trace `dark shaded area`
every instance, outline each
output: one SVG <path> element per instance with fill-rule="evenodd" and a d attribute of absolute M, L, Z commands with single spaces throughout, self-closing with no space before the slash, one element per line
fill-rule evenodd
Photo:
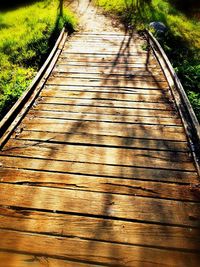
<path fill-rule="evenodd" d="M 20 7 L 27 6 L 32 4 L 36 2 L 42 2 L 46 0 L 21 0 L 9 1 L 5 1 L 5 0 L 1 3 L 0 4 L 0 11 L 7 11 L 19 8 Z"/>
<path fill-rule="evenodd" d="M 170 4 L 172 5 L 177 9 L 184 13 L 189 17 L 193 17 L 197 19 L 200 19 L 200 1 L 198 0 L 193 0 L 189 1 L 185 0 L 169 0 Z"/>
<path fill-rule="evenodd" d="M 59 12 L 60 16 L 63 16 L 63 0 L 60 0 L 59 3 Z"/>
<path fill-rule="evenodd" d="M 123 23 L 125 24 L 125 27 L 129 27 L 130 23 L 131 25 L 135 25 L 138 24 L 138 21 L 142 21 L 143 20 L 145 15 L 144 12 L 145 6 L 149 6 L 150 9 L 152 0 L 133 0 L 131 1 L 125 0 L 126 9 L 125 12 L 124 11 L 122 15 L 121 13 Z"/>
<path fill-rule="evenodd" d="M 176 8 L 187 11 L 189 10 L 187 9 L 200 8 L 200 4 L 199 0 L 189 0 L 191 1 L 185 0 L 169 0 L 170 4 L 174 5 L 175 7 L 176 5 Z"/>

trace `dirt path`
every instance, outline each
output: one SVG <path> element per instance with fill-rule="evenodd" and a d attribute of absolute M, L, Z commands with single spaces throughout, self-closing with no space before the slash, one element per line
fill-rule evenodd
<path fill-rule="evenodd" d="M 68 0 L 65 2 L 65 6 L 66 6 L 73 10 L 77 15 L 79 19 L 80 24 L 79 25 L 79 31 L 92 32 L 104 32 L 104 31 L 108 32 L 113 31 L 118 33 L 123 32 L 123 25 L 119 23 L 116 19 L 111 19 L 110 17 L 106 17 L 102 12 L 102 11 L 93 5 L 91 0 Z"/>

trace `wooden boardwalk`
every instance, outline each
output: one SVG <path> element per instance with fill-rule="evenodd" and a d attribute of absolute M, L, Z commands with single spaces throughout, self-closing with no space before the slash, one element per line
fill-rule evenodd
<path fill-rule="evenodd" d="M 116 33 L 83 33 L 74 35 L 63 45 L 57 60 L 39 95 L 0 152 L 0 266 L 5 267 L 49 266 L 53 267 L 122 266 L 159 266 L 197 267 L 200 263 L 200 199 L 198 191 L 199 177 L 181 118 L 167 81 L 153 52 L 144 39 L 136 34 L 130 36 Z"/>

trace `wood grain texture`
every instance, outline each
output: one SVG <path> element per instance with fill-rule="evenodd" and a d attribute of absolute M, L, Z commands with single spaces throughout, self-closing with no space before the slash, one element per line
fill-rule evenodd
<path fill-rule="evenodd" d="M 7 144 L 2 151 L 1 155 L 7 155 L 22 156 L 45 159 L 51 159 L 74 162 L 91 163 L 98 164 L 122 166 L 150 168 L 154 165 L 156 168 L 165 169 L 180 170 L 184 169 L 186 171 L 196 171 L 191 157 L 188 153 L 180 152 L 158 151 L 148 150 L 130 149 L 101 147 L 96 147 L 94 146 L 85 148 L 85 146 L 70 145 L 49 143 L 40 143 L 32 141 L 13 140 Z"/>
<path fill-rule="evenodd" d="M 47 103 L 42 103 L 40 102 L 44 100 L 42 98 L 41 101 L 38 101 L 37 105 L 34 106 L 34 110 L 46 110 L 53 111 L 70 112 L 85 113 L 89 114 L 90 113 L 114 115 L 127 116 L 135 116 L 142 117 L 140 116 L 159 118 L 175 118 L 173 119 L 179 118 L 175 110 L 170 110 L 149 108 L 142 108 L 144 107 L 139 108 L 138 105 L 134 108 L 128 108 L 118 107 L 117 109 L 111 105 L 112 106 L 101 106 L 97 101 L 96 103 L 96 107 L 94 103 L 90 103 L 92 104 L 87 106 L 87 102 L 86 101 L 85 105 L 82 103 L 75 105 L 71 105 Z M 100 104 L 104 104 L 101 101 Z"/>
<path fill-rule="evenodd" d="M 182 125 L 180 119 L 174 118 L 165 118 L 157 117 L 159 118 L 154 117 L 138 116 L 128 116 L 124 115 L 124 116 L 116 114 L 117 115 L 102 114 L 96 113 L 98 114 L 92 113 L 94 114 L 86 113 L 85 112 L 84 116 L 82 112 L 77 113 L 69 112 L 61 112 L 53 111 L 47 110 L 49 111 L 35 111 L 28 113 L 32 116 L 39 118 L 48 118 L 59 119 L 76 120 L 83 119 L 91 121 L 100 121 L 109 122 L 130 123 L 139 124 L 166 125 L 171 126 L 173 125 L 178 126 Z"/>
<path fill-rule="evenodd" d="M 65 86 L 59 85 L 45 85 L 44 89 L 43 87 L 43 92 L 56 92 L 54 91 L 60 92 L 64 92 L 62 93 L 69 92 L 88 92 L 105 93 L 103 92 L 110 93 L 115 93 L 131 95 L 133 94 L 150 95 L 158 95 L 168 97 L 170 96 L 170 94 L 168 90 L 164 90 L 157 88 L 158 89 L 140 88 L 132 88 L 109 86 L 89 86 L 81 85 L 83 86 L 69 85 L 63 85 Z"/>
<path fill-rule="evenodd" d="M 118 86 L 130 88 L 130 87 L 151 88 L 156 88 L 167 89 L 168 85 L 166 81 L 148 81 L 148 80 L 144 78 L 143 80 L 116 80 L 110 79 L 110 80 L 105 78 L 105 80 L 100 79 L 96 78 L 89 78 L 85 79 L 81 78 L 80 79 L 68 77 L 62 76 L 64 77 L 53 76 L 53 75 L 48 79 L 47 84 L 56 84 L 60 85 L 71 84 L 80 85 L 82 84 L 95 86 L 106 85 Z"/>
<path fill-rule="evenodd" d="M 71 98 L 71 99 L 63 97 L 59 98 L 60 97 L 40 97 L 38 100 L 39 103 L 56 104 L 84 106 L 88 106 L 107 107 L 119 109 L 123 108 L 124 109 L 139 109 L 137 110 L 143 109 L 141 110 L 147 109 L 151 111 L 151 110 L 155 110 L 162 111 L 162 110 L 169 111 L 175 111 L 175 107 L 174 107 L 173 103 L 169 102 L 163 103 L 155 102 L 157 103 L 151 102 L 147 102 L 139 100 L 134 102 L 135 101 L 128 101 L 108 99 L 101 99 L 101 96 L 95 98 L 97 99 L 83 98 Z"/>
<path fill-rule="evenodd" d="M 41 118 L 27 117 L 22 125 L 22 129 L 20 131 L 24 130 L 43 131 L 53 132 L 60 133 L 81 133 L 98 134 L 111 136 L 116 135 L 116 136 L 131 137 L 153 139 L 170 140 L 183 141 L 187 140 L 185 135 L 184 130 L 181 126 L 177 126 L 153 125 L 136 124 L 124 123 L 119 123 L 96 121 L 84 120 L 84 114 L 83 118 L 78 120 L 65 120 L 61 119 Z"/>
<path fill-rule="evenodd" d="M 18 206 L 23 208 L 42 209 L 45 207 L 46 210 L 62 212 L 78 213 L 90 215 L 111 217 L 156 223 L 157 222 L 165 224 L 169 224 L 193 227 L 199 227 L 200 223 L 198 219 L 200 215 L 200 203 L 187 202 L 181 201 L 169 200 L 135 196 L 122 195 L 116 194 L 84 191 L 80 190 L 49 188 L 34 186 L 7 184 L 0 184 L 0 188 L 2 195 L 0 201 L 0 205 L 14 206 Z M 9 192 L 13 192 L 12 197 L 8 199 Z M 30 198 L 27 196 L 33 196 Z"/>
<path fill-rule="evenodd" d="M 69 267 L 73 266 L 80 267 L 85 267 L 89 266 L 90 267 L 94 267 L 103 266 L 98 263 L 98 265 L 94 264 L 77 262 L 78 261 L 71 261 L 64 259 L 64 260 L 56 258 L 56 257 L 57 256 L 51 257 L 44 255 L 31 254 L 31 253 L 26 254 L 13 252 L 5 252 L 0 251 L 0 262 L 4 264 L 5 264 L 6 267 L 42 267 L 46 266 L 51 267 Z"/>
<path fill-rule="evenodd" d="M 28 250 L 33 254 L 37 254 L 47 256 L 54 256 L 56 252 L 58 257 L 69 260 L 75 259 L 84 261 L 95 264 L 96 263 L 105 264 L 113 266 L 132 266 L 136 261 L 138 266 L 148 263 L 148 266 L 153 266 L 162 264 L 164 257 L 166 266 L 197 266 L 199 259 L 199 255 L 194 253 L 189 253 L 172 250 L 171 251 L 145 247 L 125 245 L 105 243 L 107 242 L 101 242 L 72 238 L 53 237 L 48 235 L 42 235 L 11 231 L 4 230 L 0 230 L 0 234 L 3 241 L 1 245 L 2 248 L 12 250 L 13 248 L 17 251 L 23 252 Z M 18 240 L 17 247 L 13 241 L 17 239 Z M 45 251 L 42 250 L 45 246 Z"/>
<path fill-rule="evenodd" d="M 200 197 L 194 187 L 185 179 L 177 179 L 177 183 L 173 183 L 172 181 L 160 180 L 150 181 L 152 180 L 144 180 L 125 178 L 124 179 L 113 177 L 104 177 L 98 176 L 64 173 L 45 171 L 30 170 L 9 168 L 2 168 L 0 171 L 1 178 L 1 182 L 7 183 L 11 183 L 29 185 L 35 185 L 43 187 L 50 187 L 82 190 L 86 190 L 90 191 L 99 192 L 122 194 L 136 196 L 142 196 L 159 198 L 192 201 L 200 202 Z M 194 177 L 189 181 L 195 185 L 198 181 Z"/>
<path fill-rule="evenodd" d="M 0 261 L 3 267 L 25 267 L 29 266 L 40 267 L 92 267 L 103 266 L 152 267 L 159 266 L 197 267 L 200 259 L 200 208 L 199 179 L 183 124 L 168 83 L 153 52 L 144 39 L 136 33 L 131 36 L 116 32 L 89 33 L 75 34 L 69 38 L 69 42 L 63 41 L 58 60 L 54 63 L 49 76 L 36 100 L 0 152 Z"/>
<path fill-rule="evenodd" d="M 131 149 L 132 148 L 156 150 L 184 152 L 189 152 L 190 150 L 188 145 L 186 141 L 159 140 L 150 139 L 148 140 L 140 138 L 130 137 L 112 136 L 96 134 L 82 133 L 54 133 L 43 131 L 28 131 L 24 130 L 21 132 L 17 132 L 12 136 L 16 139 L 29 140 L 40 142 L 65 143 L 63 144 L 92 145 L 110 147 L 118 147 Z"/>
<path fill-rule="evenodd" d="M 120 100 L 132 102 L 132 101 L 137 102 L 151 102 L 153 103 L 168 102 L 170 98 L 166 96 L 142 94 L 123 94 L 114 92 L 58 92 L 60 91 L 48 92 L 44 91 L 41 95 L 43 97 L 61 97 L 69 98 L 69 99 L 73 98 L 92 99 L 99 99 L 99 98 L 107 100 L 116 100 L 116 101 Z"/>
<path fill-rule="evenodd" d="M 123 179 L 137 179 L 159 181 L 169 182 L 192 183 L 197 181 L 197 173 L 195 172 L 180 170 L 165 170 L 154 167 L 148 168 L 121 166 L 117 166 L 98 164 L 93 163 L 69 162 L 60 160 L 42 159 L 30 157 L 14 156 L 10 156 L 2 155 L 0 159 L 1 166 L 10 168 L 14 167 L 18 169 L 38 170 L 45 171 L 58 172 L 72 174 L 77 174 L 93 176 L 100 176 L 121 178 L 123 184 Z"/>
<path fill-rule="evenodd" d="M 83 216 L 81 215 L 61 214 L 54 212 L 45 212 L 33 211 L 26 209 L 19 210 L 14 208 L 0 208 L 0 218 L 1 228 L 15 230 L 20 229 L 24 232 L 46 234 L 65 237 L 78 237 L 93 240 L 113 242 L 123 244 L 157 247 L 166 249 L 172 247 L 177 250 L 185 249 L 187 251 L 194 251 L 198 252 L 200 250 L 199 243 L 200 245 L 199 229 L 192 229 L 189 231 L 185 228 L 173 226 L 140 223 L 136 222 L 131 222 L 119 220 L 107 219 Z"/>

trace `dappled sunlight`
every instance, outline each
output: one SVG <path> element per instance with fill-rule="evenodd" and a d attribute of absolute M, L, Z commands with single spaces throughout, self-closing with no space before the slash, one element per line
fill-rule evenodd
<path fill-rule="evenodd" d="M 191 186 L 198 183 L 198 176 L 183 125 L 169 89 L 169 86 L 147 39 L 136 32 L 127 28 L 120 30 L 115 28 L 112 32 L 112 26 L 103 15 L 98 14 L 96 24 L 99 28 L 89 31 L 91 25 L 84 31 L 77 32 L 68 38 L 60 55 L 37 99 L 0 153 L 1 166 L 0 173 L 1 180 L 0 219 L 1 251 L 20 253 L 5 260 L 10 264 L 20 258 L 21 267 L 27 267 L 26 263 L 65 267 L 74 266 L 163 266 L 195 266 L 199 259 L 199 231 L 200 199 Z M 97 13 L 90 1 L 80 1 L 65 3 L 76 7 L 86 18 Z M 136 1 L 142 7 L 144 1 Z M 104 22 L 101 28 L 99 20 Z M 24 254 L 28 255 L 25 262 Z M 107 31 L 101 29 L 105 29 L 109 25 Z"/>

